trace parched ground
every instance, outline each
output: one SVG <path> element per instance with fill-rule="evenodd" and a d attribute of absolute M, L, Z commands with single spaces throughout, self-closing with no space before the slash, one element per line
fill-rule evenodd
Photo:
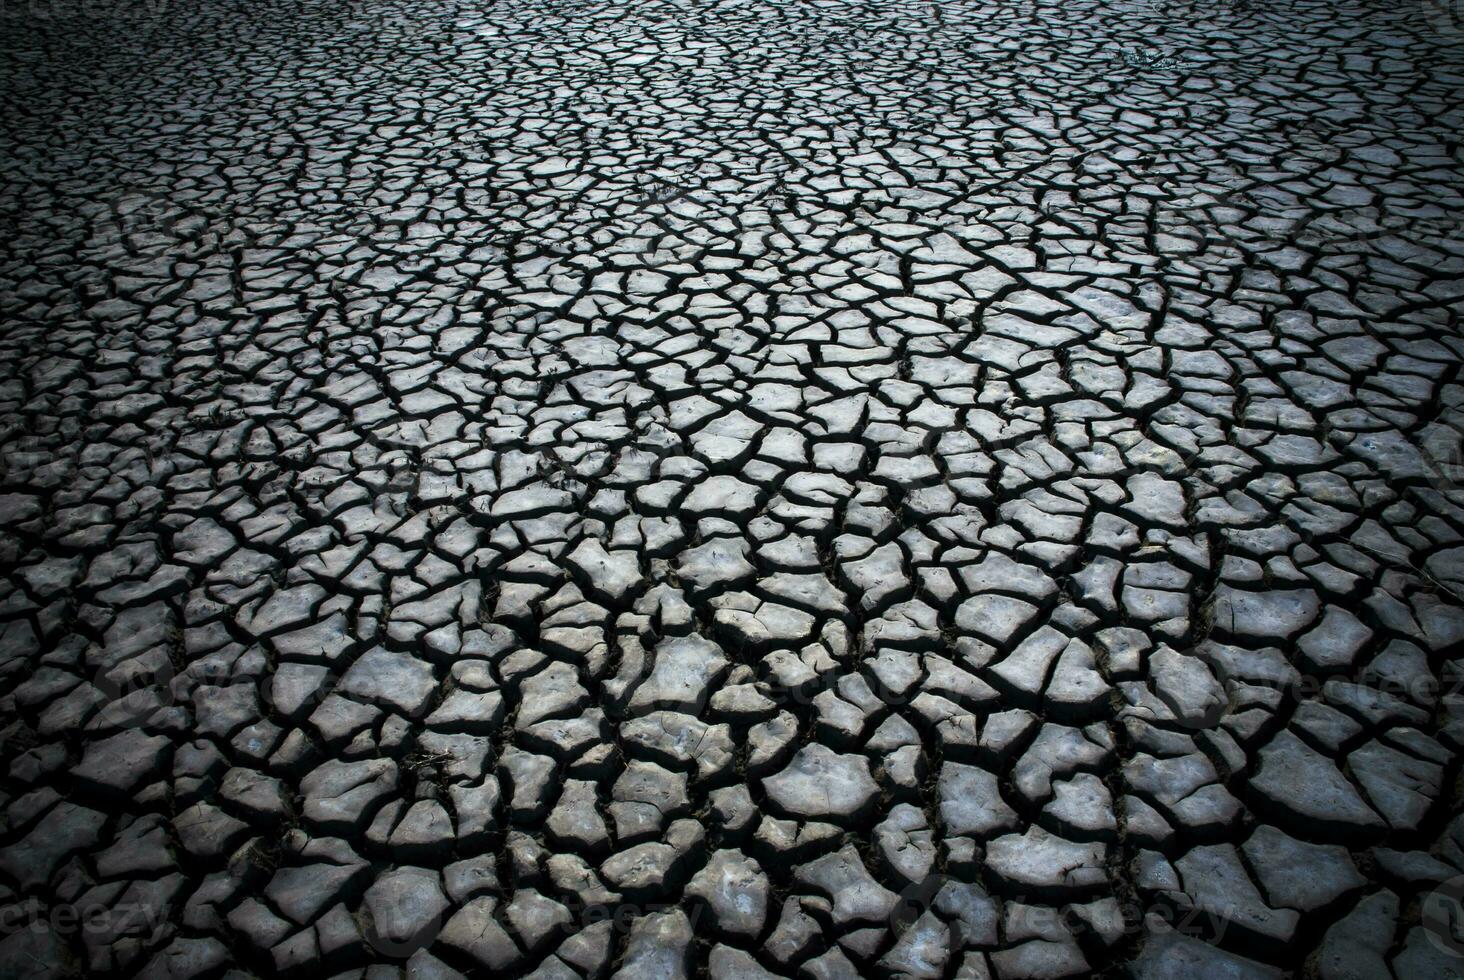
<path fill-rule="evenodd" d="M 1464 337 L 1463 22 L 1446 0 L 1176 2 L 372 0 L 34 0 L 4 6 L 0 310 L 0 977 L 810 978 L 1305 977 L 1416 980 L 1464 976 L 1464 825 L 1459 761 L 1464 742 Z"/>

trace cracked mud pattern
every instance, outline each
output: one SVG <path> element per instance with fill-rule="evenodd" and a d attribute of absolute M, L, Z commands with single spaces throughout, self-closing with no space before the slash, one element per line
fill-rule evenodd
<path fill-rule="evenodd" d="M 857 977 L 1452 977 L 1464 971 L 1461 791 L 1464 547 L 1460 115 L 1460 38 L 1428 6 L 1321 4 L 665 2 L 146 3 L 105 7 L 6 9 L 0 418 L 3 422 L 0 648 L 0 975 L 32 977 Z"/>

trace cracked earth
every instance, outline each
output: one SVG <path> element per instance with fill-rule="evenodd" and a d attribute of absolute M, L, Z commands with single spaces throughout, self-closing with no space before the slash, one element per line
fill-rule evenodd
<path fill-rule="evenodd" d="M 37 2 L 5 7 L 0 364 L 0 976 L 206 977 L 1055 978 L 1068 976 L 1423 978 L 1464 976 L 1460 752 L 1464 739 L 1464 464 L 1459 27 L 1437 3 L 833 2 L 139 2 Z"/>

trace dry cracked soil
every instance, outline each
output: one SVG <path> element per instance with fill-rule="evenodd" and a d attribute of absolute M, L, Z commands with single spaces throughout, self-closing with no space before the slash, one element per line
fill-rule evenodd
<path fill-rule="evenodd" d="M 1463 976 L 1464 749 L 1464 247 L 1460 145 L 1464 26 L 1453 0 L 939 0 L 117 0 L 5 0 L 0 144 L 0 976 L 186 978 L 938 978 L 1187 977 L 1429 980 Z"/>

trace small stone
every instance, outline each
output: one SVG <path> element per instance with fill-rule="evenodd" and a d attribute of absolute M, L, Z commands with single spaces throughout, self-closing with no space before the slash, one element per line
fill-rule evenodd
<path fill-rule="evenodd" d="M 668 980 L 687 980 L 690 968 L 690 947 L 693 937 L 691 925 L 685 913 L 678 909 L 670 911 L 654 913 L 640 917 L 633 923 L 620 969 L 613 974 L 611 980 L 639 980 L 652 977 Z"/>
<path fill-rule="evenodd" d="M 449 905 L 436 872 L 426 869 L 405 867 L 384 873 L 367 889 L 363 904 L 368 917 L 365 933 L 368 944 L 378 953 L 402 958 L 429 945 L 435 938 L 443 922 L 443 916 Z"/>
<path fill-rule="evenodd" d="M 1385 829 L 1385 823 L 1363 800 L 1355 788 L 1332 762 L 1312 749 L 1289 731 L 1281 731 L 1260 752 L 1260 766 L 1250 785 L 1289 826 L 1299 832 L 1325 830 L 1339 837 L 1353 837 L 1362 832 Z"/>
<path fill-rule="evenodd" d="M 685 893 L 701 899 L 710 906 L 715 927 L 728 933 L 755 940 L 761 933 L 767 912 L 770 884 L 758 863 L 734 850 L 718 850 L 712 854 L 705 867 L 695 875 Z"/>
<path fill-rule="evenodd" d="M 833 902 L 832 914 L 835 922 L 844 928 L 855 922 L 878 923 L 888 916 L 898 900 L 898 896 L 881 886 L 868 872 L 854 847 L 850 845 L 833 854 L 829 854 L 796 869 L 795 876 L 799 882 L 816 888 Z"/>
<path fill-rule="evenodd" d="M 987 850 L 985 865 L 990 871 L 1018 891 L 1059 897 L 1078 892 L 1089 892 L 1108 884 L 1104 868 L 1107 852 L 1103 844 L 1070 842 L 1054 836 L 1039 827 L 1032 827 L 1022 834 L 1009 834 L 992 841 Z"/>
<path fill-rule="evenodd" d="M 726 670 L 730 663 L 719 645 L 699 636 L 670 637 L 657 645 L 654 652 L 655 660 L 651 675 L 636 688 L 630 702 L 630 710 L 636 714 L 662 709 L 699 713 L 705 708 L 714 681 Z"/>
<path fill-rule="evenodd" d="M 1346 849 L 1336 845 L 1318 845 L 1296 840 L 1275 827 L 1259 826 L 1243 847 L 1250 866 L 1254 869 L 1271 906 L 1309 912 L 1329 905 L 1348 892 L 1362 888 L 1366 883 Z"/>
<path fill-rule="evenodd" d="M 1020 824 L 1017 815 L 1001 796 L 998 779 L 994 774 L 978 767 L 954 762 L 947 762 L 942 766 L 938 787 L 941 820 L 947 832 L 954 836 L 972 836 L 984 839 L 1004 830 L 1014 829 Z"/>
<path fill-rule="evenodd" d="M 855 754 L 838 754 L 815 742 L 799 750 L 787 767 L 775 775 L 764 778 L 763 785 L 770 799 L 782 810 L 800 817 L 848 822 L 856 819 L 871 806 L 879 790 L 871 774 L 867 757 Z"/>

